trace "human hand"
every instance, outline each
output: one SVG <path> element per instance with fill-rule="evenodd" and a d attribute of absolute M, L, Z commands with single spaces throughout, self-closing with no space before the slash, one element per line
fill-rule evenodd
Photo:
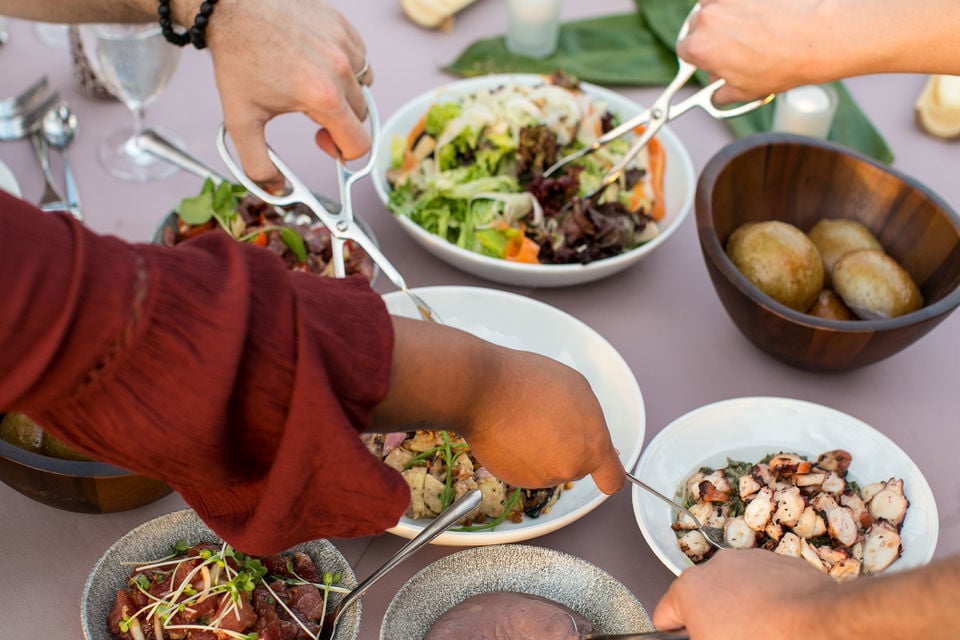
<path fill-rule="evenodd" d="M 282 186 L 282 179 L 267 155 L 264 129 L 270 119 L 284 113 L 301 112 L 322 127 L 316 134 L 316 143 L 329 154 L 341 153 L 346 160 L 364 155 L 371 148 L 370 132 L 363 122 L 368 113 L 360 83 L 369 85 L 373 79 L 372 70 L 356 76 L 366 64 L 365 47 L 359 34 L 338 11 L 322 0 L 263 0 L 259 2 L 221 2 L 210 22 L 206 37 L 212 55 L 225 123 L 244 169 L 252 179 L 267 186 Z"/>
<path fill-rule="evenodd" d="M 624 469 L 615 450 L 598 401 L 586 379 L 575 370 L 552 359 L 537 354 L 500 347 L 453 328 L 404 318 L 394 318 L 395 341 L 389 394 L 374 411 L 375 429 L 392 430 L 437 425 L 455 431 L 467 440 L 475 456 L 497 478 L 512 485 L 528 488 L 549 487 L 591 475 L 600 490 L 611 495 L 621 488 L 624 481 Z"/>
<path fill-rule="evenodd" d="M 722 103 L 747 100 L 781 92 L 799 85 L 825 82 L 841 76 L 831 72 L 831 66 L 843 57 L 843 52 L 829 52 L 831 35 L 837 27 L 822 14 L 823 3 L 818 0 L 700 0 L 701 9 L 690 20 L 688 36 L 677 44 L 678 56 L 710 74 L 713 78 L 723 78 L 727 84 L 716 93 L 717 102 Z"/>
<path fill-rule="evenodd" d="M 741 640 L 745 638 L 763 638 L 767 640 L 801 640 L 809 637 L 811 625 L 825 613 L 820 604 L 830 601 L 838 584 L 800 559 L 785 556 L 761 549 L 719 551 L 707 562 L 684 570 L 671 585 L 653 613 L 653 622 L 657 629 L 686 628 L 692 640 Z"/>

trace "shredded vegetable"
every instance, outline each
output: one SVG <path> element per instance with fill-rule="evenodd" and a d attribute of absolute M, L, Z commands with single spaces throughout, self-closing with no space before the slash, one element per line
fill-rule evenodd
<path fill-rule="evenodd" d="M 542 173 L 562 156 L 590 144 L 617 124 L 617 118 L 602 101 L 581 90 L 574 79 L 557 75 L 537 85 L 511 84 L 432 104 L 410 131 L 391 140 L 391 168 L 387 176 L 392 188 L 388 205 L 393 214 L 405 216 L 423 228 L 467 250 L 496 258 L 531 263 L 586 263 L 626 252 L 654 238 L 664 211 L 663 192 L 664 150 L 656 139 L 631 161 L 620 179 L 590 201 L 581 196 L 599 184 L 602 177 L 629 149 L 631 138 L 619 139 L 545 179 Z"/>

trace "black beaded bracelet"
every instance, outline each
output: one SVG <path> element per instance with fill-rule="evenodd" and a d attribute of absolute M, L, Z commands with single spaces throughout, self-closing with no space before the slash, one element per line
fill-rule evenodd
<path fill-rule="evenodd" d="M 218 0 L 204 0 L 201 5 L 195 18 L 193 26 L 183 33 L 178 33 L 173 30 L 173 22 L 171 17 L 170 0 L 159 0 L 158 10 L 159 22 L 163 35 L 167 41 L 177 46 L 184 46 L 189 43 L 198 49 L 206 48 L 205 33 L 211 15 Z"/>

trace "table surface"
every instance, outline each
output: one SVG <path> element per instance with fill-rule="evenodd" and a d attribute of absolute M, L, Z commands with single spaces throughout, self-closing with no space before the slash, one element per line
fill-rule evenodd
<path fill-rule="evenodd" d="M 955 373 L 960 356 L 960 315 L 955 314 L 908 350 L 868 368 L 840 375 L 819 375 L 794 369 L 769 358 L 746 341 L 727 317 L 710 285 L 697 242 L 692 214 L 669 242 L 632 269 L 592 285 L 559 289 L 511 289 L 559 308 L 586 322 L 611 342 L 630 364 L 645 398 L 648 442 L 665 424 L 693 409 L 718 400 L 744 396 L 784 396 L 820 403 L 853 415 L 891 437 L 920 466 L 935 494 L 941 523 L 937 557 L 960 553 L 960 478 L 945 452 L 960 449 L 960 430 L 947 427 L 960 412 Z M 84 581 L 97 559 L 116 538 L 145 520 L 186 506 L 175 494 L 139 510 L 109 515 L 80 515 L 43 506 L 0 484 L 0 537 L 4 549 L 0 557 L 0 624 L 5 638 L 81 638 L 79 604 Z M 8 20 L 12 39 L 0 49 L 0 97 L 13 94 L 45 72 L 78 114 L 82 127 L 71 153 L 90 229 L 144 242 L 173 203 L 199 189 L 197 178 L 181 173 L 159 182 L 135 185 L 110 177 L 96 161 L 96 146 L 107 133 L 130 120 L 123 105 L 82 97 L 72 86 L 68 52 L 41 45 L 28 22 Z M 409 99 L 453 79 L 440 69 L 475 39 L 503 34 L 506 27 L 506 0 L 482 0 L 460 14 L 451 32 L 423 30 L 406 20 L 393 0 L 335 3 L 363 34 L 375 76 L 374 92 L 383 120 Z M 645 544 L 634 517 L 627 488 L 577 522 L 529 543 L 569 552 L 601 567 L 624 583 L 651 611 L 673 577 Z M 894 149 L 898 169 L 928 185 L 954 208 L 960 208 L 960 182 L 955 178 L 959 146 L 923 135 L 914 124 L 912 104 L 923 83 L 921 75 L 867 76 L 848 81 L 848 88 Z M 185 49 L 174 82 L 147 111 L 147 124 L 167 127 L 186 139 L 193 153 L 220 166 L 213 138 L 221 116 L 208 54 Z M 355 188 L 355 205 L 411 286 L 462 285 L 505 288 L 457 271 L 424 252 L 401 230 L 365 180 Z M 281 116 L 268 130 L 271 142 L 319 192 L 336 193 L 333 163 L 311 147 L 314 127 L 301 116 Z M 365 595 L 361 639 L 377 638 L 383 613 L 399 587 L 421 568 L 457 548 L 430 546 L 389 574 Z M 696 110 L 670 125 L 687 147 L 697 171 L 733 137 L 725 126 Z M 405 542 L 393 535 L 335 541 L 362 579 L 376 569 Z M 17 175 L 25 197 L 36 202 L 42 191 L 40 172 L 28 141 L 0 143 L 0 157 Z M 563 19 L 632 11 L 633 3 L 621 0 L 564 3 Z M 649 105 L 658 89 L 621 89 L 625 96 Z"/>

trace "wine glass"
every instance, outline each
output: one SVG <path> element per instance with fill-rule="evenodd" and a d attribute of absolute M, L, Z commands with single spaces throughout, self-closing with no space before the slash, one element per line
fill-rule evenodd
<path fill-rule="evenodd" d="M 142 182 L 164 178 L 177 171 L 176 167 L 149 154 L 138 146 L 135 138 L 144 128 L 144 111 L 164 90 L 176 70 L 181 50 L 166 41 L 159 26 L 152 24 L 106 24 L 84 25 L 80 27 L 81 41 L 95 73 L 106 87 L 130 110 L 133 116 L 133 125 L 114 132 L 101 143 L 98 156 L 101 162 L 110 173 L 122 179 Z M 184 144 L 175 134 L 164 130 L 164 135 L 179 144 Z"/>

